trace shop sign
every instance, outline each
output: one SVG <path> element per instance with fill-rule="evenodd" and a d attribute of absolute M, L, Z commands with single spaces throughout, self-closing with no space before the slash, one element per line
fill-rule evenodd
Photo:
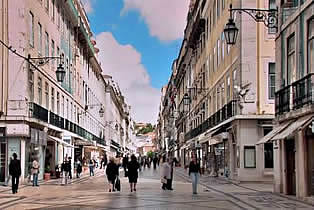
<path fill-rule="evenodd" d="M 29 136 L 29 126 L 25 124 L 8 124 L 7 127 L 6 135 L 9 136 Z M 1 136 L 1 131 L 0 134 Z"/>

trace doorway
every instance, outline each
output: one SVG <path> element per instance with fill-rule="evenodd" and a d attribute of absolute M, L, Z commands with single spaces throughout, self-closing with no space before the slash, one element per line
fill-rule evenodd
<path fill-rule="evenodd" d="M 296 180 L 295 161 L 295 141 L 293 140 L 286 140 L 285 142 L 286 148 L 286 175 L 287 193 L 289 195 L 296 195 Z"/>
<path fill-rule="evenodd" d="M 5 182 L 6 172 L 5 174 L 6 168 L 6 143 L 4 138 L 0 138 L 0 182 L 3 183 Z"/>

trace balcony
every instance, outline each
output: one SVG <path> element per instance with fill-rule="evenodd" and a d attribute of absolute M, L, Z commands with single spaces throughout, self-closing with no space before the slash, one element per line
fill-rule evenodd
<path fill-rule="evenodd" d="M 57 115 L 50 111 L 49 123 L 59 128 L 64 129 L 64 118 L 61 117 Z"/>
<path fill-rule="evenodd" d="M 79 29 L 80 33 L 79 34 L 79 38 L 80 42 L 86 43 L 90 55 L 94 55 L 95 53 L 94 47 L 92 43 L 91 42 L 90 38 L 86 29 L 82 20 L 80 19 Z"/>
<path fill-rule="evenodd" d="M 314 102 L 313 96 L 314 78 L 314 73 L 311 73 L 299 80 L 283 88 L 275 93 L 275 110 L 276 116 L 281 115 L 292 110 L 296 110 L 301 108 L 306 105 L 311 104 Z"/>
<path fill-rule="evenodd" d="M 48 122 L 48 110 L 35 103 L 30 103 L 30 117 L 31 117 L 35 118 L 44 122 Z"/>
<path fill-rule="evenodd" d="M 65 0 L 65 7 L 64 7 L 68 15 L 71 17 L 74 24 L 77 25 L 78 23 L 79 14 L 76 8 L 73 0 Z"/>
<path fill-rule="evenodd" d="M 201 124 L 197 127 L 185 134 L 185 141 L 186 141 L 199 135 L 228 119 L 236 115 L 237 113 L 237 102 L 236 100 L 232 100 L 215 113 L 208 118 Z"/>

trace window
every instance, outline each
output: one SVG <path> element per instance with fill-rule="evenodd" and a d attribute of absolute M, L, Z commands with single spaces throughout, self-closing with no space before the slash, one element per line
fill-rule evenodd
<path fill-rule="evenodd" d="M 60 94 L 61 93 L 57 92 L 57 113 L 59 116 L 60 112 Z"/>
<path fill-rule="evenodd" d="M 57 52 L 56 56 L 59 57 L 60 55 L 60 51 L 59 47 L 55 48 L 57 49 L 57 51 L 56 54 Z M 60 60 L 58 59 L 57 63 L 59 64 Z"/>
<path fill-rule="evenodd" d="M 308 28 L 308 72 L 314 72 L 314 18 L 313 18 L 309 21 Z"/>
<path fill-rule="evenodd" d="M 38 78 L 38 102 L 41 106 L 42 102 L 42 80 L 39 76 Z"/>
<path fill-rule="evenodd" d="M 221 88 L 221 106 L 223 107 L 225 104 L 225 83 L 222 83 Z"/>
<path fill-rule="evenodd" d="M 275 97 L 275 63 L 269 63 L 268 66 L 268 98 L 270 99 L 274 99 Z"/>
<path fill-rule="evenodd" d="M 29 79 L 28 77 L 29 84 L 30 100 L 31 101 L 35 100 L 34 99 L 34 75 L 33 71 L 29 71 Z"/>
<path fill-rule="evenodd" d="M 54 23 L 55 20 L 55 0 L 52 0 L 52 19 Z"/>
<path fill-rule="evenodd" d="M 42 54 L 42 27 L 40 23 L 38 23 L 38 50 L 39 54 Z"/>
<path fill-rule="evenodd" d="M 288 44 L 288 49 L 287 56 L 288 54 L 287 63 L 287 73 L 286 77 L 287 85 L 290 85 L 291 81 L 291 76 L 295 70 L 295 38 L 294 33 L 293 35 L 289 37 L 287 42 Z"/>
<path fill-rule="evenodd" d="M 57 27 L 60 28 L 61 16 L 61 10 L 59 5 L 60 4 L 56 2 L 57 10 Z"/>
<path fill-rule="evenodd" d="M 230 78 L 228 75 L 227 80 L 227 104 L 230 100 Z"/>
<path fill-rule="evenodd" d="M 49 0 L 45 0 L 45 7 L 47 12 L 49 13 Z"/>
<path fill-rule="evenodd" d="M 220 15 L 220 1 L 222 0 L 217 0 L 217 21 Z"/>
<path fill-rule="evenodd" d="M 45 56 L 49 57 L 49 36 L 47 32 L 45 32 Z"/>
<path fill-rule="evenodd" d="M 49 109 L 49 86 L 47 82 L 45 84 L 45 94 L 46 108 Z"/>
<path fill-rule="evenodd" d="M 214 47 L 213 60 L 212 59 L 213 63 L 213 70 L 215 73 L 216 67 L 216 60 L 217 62 L 216 55 L 216 47 Z"/>
<path fill-rule="evenodd" d="M 222 31 L 221 36 L 221 53 L 222 61 L 224 59 L 225 51 L 225 45 L 224 34 Z"/>
<path fill-rule="evenodd" d="M 54 40 L 51 40 L 51 56 L 54 57 L 55 55 L 55 44 Z M 53 69 L 55 65 L 55 61 L 53 58 L 52 60 L 52 65 Z"/>
<path fill-rule="evenodd" d="M 72 107 L 73 107 L 72 101 L 70 104 L 70 115 L 69 120 L 72 121 L 73 111 Z"/>
<path fill-rule="evenodd" d="M 244 146 L 244 168 L 256 168 L 256 153 L 255 146 Z"/>
<path fill-rule="evenodd" d="M 221 51 L 220 46 L 220 39 L 218 39 L 217 42 L 217 69 L 219 67 L 220 61 L 220 55 Z"/>
<path fill-rule="evenodd" d="M 222 0 L 222 9 L 225 9 L 225 2 L 226 4 L 225 0 Z"/>
<path fill-rule="evenodd" d="M 76 112 L 76 105 L 74 105 L 74 113 L 73 122 L 76 122 L 76 115 L 77 117 Z"/>
<path fill-rule="evenodd" d="M 265 143 L 264 146 L 264 167 L 267 168 L 273 168 L 274 166 L 273 149 L 273 144 L 272 142 L 270 143 Z"/>
<path fill-rule="evenodd" d="M 69 101 L 70 100 L 66 99 L 66 118 L 69 118 Z"/>
<path fill-rule="evenodd" d="M 277 8 L 276 4 L 276 0 L 269 0 L 269 9 L 276 9 Z M 273 34 L 277 32 L 277 29 L 275 28 L 268 28 L 268 32 L 269 34 Z"/>
<path fill-rule="evenodd" d="M 64 105 L 65 101 L 64 95 L 63 97 L 62 95 L 61 108 L 62 116 L 65 117 L 64 115 L 65 115 L 64 111 L 65 111 Z"/>
<path fill-rule="evenodd" d="M 34 16 L 32 12 L 30 12 L 29 19 L 30 17 L 29 24 L 30 29 L 29 27 L 30 36 L 29 39 L 30 46 L 34 47 Z"/>
<path fill-rule="evenodd" d="M 55 98 L 54 92 L 54 88 L 51 88 L 51 108 L 52 112 L 54 112 Z"/>

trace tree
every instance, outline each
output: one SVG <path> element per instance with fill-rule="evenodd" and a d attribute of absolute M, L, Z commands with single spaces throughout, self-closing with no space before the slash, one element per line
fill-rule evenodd
<path fill-rule="evenodd" d="M 150 151 L 146 153 L 146 155 L 147 157 L 152 159 L 154 156 L 154 152 Z"/>

